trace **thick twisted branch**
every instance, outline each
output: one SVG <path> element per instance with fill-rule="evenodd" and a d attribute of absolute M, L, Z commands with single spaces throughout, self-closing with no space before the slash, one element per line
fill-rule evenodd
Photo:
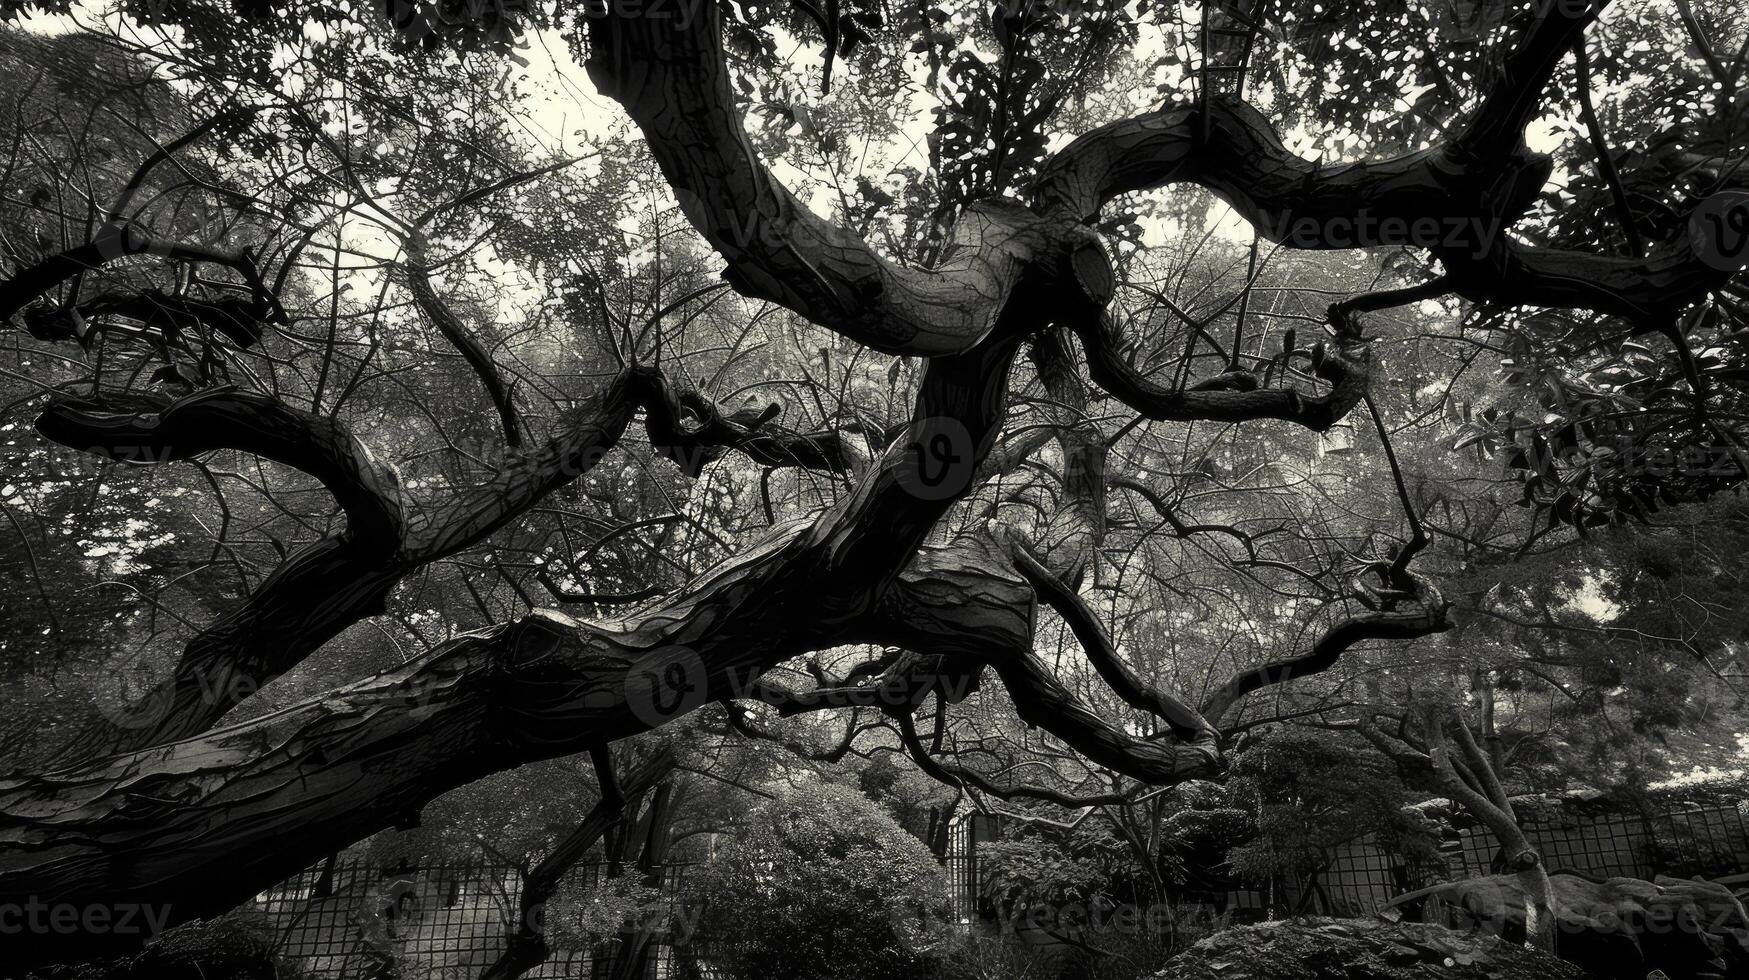
<path fill-rule="evenodd" d="M 1161 421 L 1194 421 L 1240 422 L 1261 419 L 1284 419 L 1321 433 L 1337 423 L 1363 398 L 1368 378 L 1369 357 L 1359 344 L 1335 352 L 1321 343 L 1312 350 L 1313 372 L 1331 386 L 1327 393 L 1310 397 L 1290 388 L 1258 388 L 1252 376 L 1227 374 L 1187 389 L 1166 388 L 1140 373 L 1123 358 L 1113 321 L 1107 316 L 1074 322 L 1085 351 L 1094 383 L 1145 417 Z"/>
<path fill-rule="evenodd" d="M 50 404 L 37 424 L 46 436 L 71 447 L 138 462 L 168 462 L 223 448 L 252 453 L 308 472 L 328 486 L 349 516 L 344 531 L 297 548 L 239 607 L 189 640 L 173 672 L 138 701 L 75 740 L 69 751 L 81 757 L 135 749 L 203 732 L 235 706 L 353 624 L 382 612 L 394 585 L 415 569 L 473 546 L 516 519 L 553 491 L 588 472 L 615 446 L 641 406 L 649 406 L 648 428 L 655 445 L 677 458 L 712 458 L 731 447 L 753 443 L 772 466 L 814 461 L 826 468 L 847 463 L 826 433 L 794 436 L 721 420 L 697 430 L 674 413 L 683 396 L 655 368 L 632 368 L 576 409 L 563 432 L 452 505 L 407 516 L 392 470 L 380 466 L 340 422 L 294 409 L 262 394 L 215 388 L 176 401 L 145 395 L 107 395 L 95 400 L 60 399 Z M 708 420 L 722 414 L 689 388 L 686 396 Z M 683 440 L 683 450 L 663 439 Z"/>
<path fill-rule="evenodd" d="M 1315 427 L 1350 407 L 1364 383 L 1364 359 L 1345 349 L 1319 359 L 1333 388 L 1322 405 L 1295 392 L 1251 390 L 1237 377 L 1191 391 L 1164 391 L 1127 368 L 1100 317 L 1112 280 L 1081 227 L 1114 194 L 1190 179 L 1221 193 L 1274 240 L 1316 249 L 1413 242 L 1415 220 L 1462 224 L 1435 248 L 1457 289 L 1526 297 L 1575 288 L 1569 299 L 1624 308 L 1682 298 L 1631 283 L 1634 271 L 1572 257 L 1578 286 L 1533 277 L 1551 252 L 1500 248 L 1502 226 L 1522 212 L 1547 176 L 1548 163 L 1490 134 L 1522 129 L 1523 99 L 1489 97 L 1461 155 L 1444 148 L 1386 161 L 1327 168 L 1289 155 L 1259 114 L 1241 105 L 1210 104 L 1207 137 L 1192 134 L 1189 114 L 1169 111 L 1111 125 L 1072 143 L 1045 172 L 1031 208 L 991 201 L 969 209 L 940 268 L 920 273 L 879 258 L 861 239 L 808 213 L 754 158 L 734 108 L 715 4 L 691 22 L 592 9 L 590 70 L 601 88 L 626 105 L 694 223 L 726 259 L 732 283 L 879 350 L 930 355 L 912 419 L 846 497 L 806 527 L 782 529 L 625 626 L 586 625 L 546 612 L 452 642 L 395 670 L 252 722 L 39 776 L 0 780 L 0 902 L 50 894 L 67 903 L 138 901 L 167 905 L 171 922 L 224 910 L 310 861 L 411 813 L 442 792 L 496 770 L 603 745 L 745 690 L 744 682 L 803 652 L 860 641 L 892 645 L 995 671 L 1024 721 L 1052 732 L 1092 762 L 1155 786 L 1219 772 L 1220 757 L 1208 726 L 1181 717 L 1182 739 L 1141 739 L 1080 701 L 1031 651 L 1035 590 L 1055 584 L 1014 574 L 1010 553 L 993 541 L 918 552 L 940 519 L 972 486 L 1004 420 L 1007 371 L 1022 338 L 1061 322 L 1078 330 L 1100 383 L 1154 419 L 1286 418 Z M 687 421 L 681 393 L 634 369 L 606 388 L 565 433 L 407 535 L 406 561 L 429 561 L 477 542 L 586 468 L 622 434 L 640 406 L 685 436 L 715 426 L 742 445 L 755 445 L 762 415 Z M 1229 682 L 1230 699 L 1335 658 L 1351 628 L 1336 642 Z M 67 937 L 33 933 L 7 953 L 25 966 L 67 954 Z M 1172 713 L 1138 676 L 1101 665 L 1149 709 Z M 1410 617 L 1433 629 L 1437 604 L 1425 595 Z M 1540 51 L 1513 61 L 1535 75 Z"/>
<path fill-rule="evenodd" d="M 1533 201 L 1550 174 L 1550 160 L 1524 149 L 1522 131 L 1539 106 L 1548 78 L 1603 5 L 1548 4 L 1508 57 L 1502 74 L 1450 143 L 1390 159 L 1327 166 L 1289 152 L 1261 113 L 1241 102 L 1209 98 L 1206 136 L 1196 108 L 1167 109 L 1118 121 L 1089 132 L 1062 149 L 1043 168 L 1031 196 L 1039 210 L 1090 220 L 1115 196 L 1183 181 L 1197 184 L 1221 197 L 1270 241 L 1310 250 L 1400 245 L 1423 246 L 1446 267 L 1448 289 L 1472 301 L 1587 309 L 1619 315 L 1652 330 L 1732 274 L 1706 261 L 1685 238 L 1646 258 L 1625 258 L 1522 244 L 1506 234 Z"/>
<path fill-rule="evenodd" d="M 248 252 L 230 254 L 192 244 L 164 242 L 139 226 L 123 222 L 110 222 L 99 227 L 90 240 L 46 257 L 0 281 L 0 321 L 10 319 L 39 297 L 79 275 L 127 255 L 149 253 L 187 262 L 223 265 L 238 272 L 254 287 L 260 287 L 259 272 Z"/>
<path fill-rule="evenodd" d="M 67 447 L 126 462 L 159 463 L 186 460 L 219 449 L 239 450 L 289 466 L 317 478 L 332 494 L 347 516 L 351 537 L 365 547 L 391 548 L 399 544 L 403 518 L 398 482 L 392 471 L 380 465 L 344 424 L 328 417 L 295 409 L 270 396 L 230 387 L 209 388 L 178 399 L 143 393 L 100 393 L 90 397 L 56 396 L 38 417 L 35 428 L 46 438 Z"/>
<path fill-rule="evenodd" d="M 590 76 L 601 91 L 619 101 L 644 132 L 650 149 L 690 220 L 729 264 L 724 276 L 743 294 L 778 302 L 805 317 L 883 352 L 930 356 L 967 350 L 991 333 L 1014 285 L 1044 244 L 1043 221 L 1027 209 L 1011 203 L 988 202 L 970 207 L 955 228 L 941 264 L 933 270 L 913 270 L 883 258 L 855 233 L 816 216 L 779 183 L 755 156 L 743 130 L 721 47 L 721 12 L 708 3 L 691 20 L 630 15 L 608 7 L 590 7 Z"/>

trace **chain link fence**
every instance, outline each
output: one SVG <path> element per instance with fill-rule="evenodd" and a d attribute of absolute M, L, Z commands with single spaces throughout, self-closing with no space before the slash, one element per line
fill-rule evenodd
<path fill-rule="evenodd" d="M 1739 889 L 1749 885 L 1749 801 L 1663 808 L 1643 814 L 1552 807 L 1524 808 L 1519 823 L 1551 872 L 1574 872 L 1594 878 L 1703 877 Z M 1326 868 L 1312 883 L 1311 908 L 1323 914 L 1347 916 L 1368 915 L 1396 895 L 1440 881 L 1491 874 L 1497 844 L 1486 827 L 1463 826 L 1441 848 L 1444 867 L 1433 864 L 1408 864 L 1402 857 L 1365 840 L 1335 849 Z M 1235 908 L 1261 908 L 1257 892 L 1233 894 Z"/>
<path fill-rule="evenodd" d="M 385 957 L 393 957 L 404 977 L 432 980 L 475 978 L 504 950 L 507 931 L 518 919 L 522 875 L 513 864 L 479 862 L 385 869 L 358 857 L 343 856 L 305 871 L 257 897 L 250 908 L 276 932 L 280 952 L 313 980 L 369 978 Z M 1738 888 L 1749 887 L 1749 801 L 1668 808 L 1645 814 L 1526 807 L 1520 822 L 1552 871 L 1570 871 L 1596 877 L 1702 876 Z M 1275 901 L 1325 915 L 1367 916 L 1395 896 L 1435 882 L 1489 874 L 1496 846 L 1487 829 L 1468 825 L 1447 836 L 1438 862 L 1414 862 L 1365 840 L 1336 849 L 1307 892 L 1277 893 Z M 956 918 L 968 928 L 978 915 L 981 880 L 979 845 L 998 836 L 993 819 L 977 817 L 953 821 L 942 859 L 952 890 Z M 706 975 L 712 972 L 697 948 L 675 944 L 672 929 L 660 933 L 642 980 L 659 980 Z M 611 944 L 591 949 L 559 949 L 529 977 L 605 980 L 613 951 Z M 679 888 L 689 865 L 671 864 L 662 869 L 669 922 L 677 910 Z M 1227 908 L 1260 911 L 1266 903 L 1262 889 L 1243 889 L 1227 895 Z M 575 872 L 586 886 L 598 884 L 609 869 L 601 862 L 580 865 Z"/>
<path fill-rule="evenodd" d="M 245 911 L 273 930 L 280 954 L 310 980 L 358 980 L 380 974 L 383 963 L 393 960 L 401 977 L 419 980 L 475 978 L 505 950 L 507 933 L 519 921 L 522 871 L 507 863 L 462 862 L 420 867 L 384 868 L 361 857 L 343 855 L 306 870 L 255 898 Z M 583 978 L 605 980 L 615 951 L 612 942 L 590 949 L 555 948 L 548 961 L 524 975 L 533 978 Z M 682 971 L 682 958 L 664 929 L 659 933 L 642 980 L 658 980 L 697 975 L 704 967 Z M 657 916 L 670 920 L 688 864 L 671 864 L 660 869 L 669 908 Z M 580 864 L 574 872 L 586 886 L 598 884 L 609 870 L 603 862 Z"/>

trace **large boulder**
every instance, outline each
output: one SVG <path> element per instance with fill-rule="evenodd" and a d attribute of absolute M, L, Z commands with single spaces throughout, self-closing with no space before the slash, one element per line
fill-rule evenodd
<path fill-rule="evenodd" d="M 1657 969 L 1671 980 L 1718 980 L 1749 975 L 1749 920 L 1731 891 L 1718 883 L 1660 877 L 1650 881 L 1628 878 L 1612 878 L 1599 881 L 1564 874 L 1551 876 L 1558 912 L 1560 955 L 1609 980 L 1638 980 Z"/>
<path fill-rule="evenodd" d="M 1550 875 L 1557 927 L 1558 955 L 1589 970 L 1603 980 L 1639 980 L 1658 970 L 1669 980 L 1722 980 L 1732 977 L 1749 977 L 1749 916 L 1730 890 L 1715 882 L 1658 877 L 1652 881 L 1630 878 L 1595 879 L 1568 873 Z M 1523 936 L 1524 892 L 1515 876 L 1487 876 L 1455 882 L 1424 890 L 1454 905 L 1470 923 L 1512 939 Z"/>
<path fill-rule="evenodd" d="M 1593 980 L 1587 973 L 1555 957 L 1480 934 L 1465 934 L 1432 924 L 1330 919 L 1299 919 L 1232 928 L 1202 941 L 1172 959 L 1157 977 L 1161 980 Z"/>

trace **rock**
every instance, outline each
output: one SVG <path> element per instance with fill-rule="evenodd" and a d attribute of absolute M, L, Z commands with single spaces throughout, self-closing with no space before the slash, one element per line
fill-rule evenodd
<path fill-rule="evenodd" d="M 1571 875 L 1550 876 L 1557 897 L 1560 954 L 1611 980 L 1637 980 L 1655 969 L 1671 980 L 1700 980 L 1749 975 L 1749 918 L 1728 888 L 1712 882 L 1659 877 L 1653 881 L 1614 877 L 1597 883 Z"/>
<path fill-rule="evenodd" d="M 275 950 L 277 934 L 261 916 L 236 912 L 209 921 L 189 923 L 170 930 L 131 956 L 53 968 L 22 976 L 21 980 L 295 980 L 300 974 L 278 956 Z M 0 955 L 0 978 L 18 976 L 7 971 L 4 957 Z"/>
<path fill-rule="evenodd" d="M 228 916 L 205 922 L 191 923 L 168 932 L 107 976 L 107 980 L 280 980 L 288 975 L 275 952 L 276 934 L 262 922 L 239 916 Z"/>
<path fill-rule="evenodd" d="M 1234 928 L 1205 939 L 1172 959 L 1157 976 L 1160 980 L 1592 980 L 1589 974 L 1551 956 L 1484 935 L 1466 935 L 1437 925 L 1363 920 L 1302 919 Z"/>
<path fill-rule="evenodd" d="M 1749 916 L 1728 888 L 1713 882 L 1660 877 L 1654 881 L 1629 878 L 1590 879 L 1565 872 L 1549 875 L 1557 922 L 1557 953 L 1605 980 L 1639 980 L 1658 970 L 1670 980 L 1708 980 L 1749 975 Z M 1489 876 L 1452 883 L 1432 891 L 1510 939 L 1522 935 L 1524 893 L 1514 876 Z"/>

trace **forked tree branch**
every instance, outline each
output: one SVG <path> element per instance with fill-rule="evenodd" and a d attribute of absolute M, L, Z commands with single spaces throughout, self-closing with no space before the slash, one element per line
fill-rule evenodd
<path fill-rule="evenodd" d="M 506 382 L 491 356 L 438 294 L 432 283 L 428 254 L 427 234 L 423 226 L 415 226 L 404 239 L 407 279 L 416 304 L 426 317 L 462 356 L 480 380 L 499 416 L 506 443 L 514 449 L 523 446 L 523 426 L 514 402 L 514 392 Z"/>
<path fill-rule="evenodd" d="M 508 931 L 506 947 L 480 976 L 482 980 L 514 980 L 550 957 L 548 930 L 554 919 L 549 905 L 564 877 L 612 827 L 623 822 L 628 809 L 635 812 L 644 795 L 674 771 L 676 764 L 671 749 L 664 749 L 620 781 L 616 798 L 609 800 L 605 786 L 602 800 L 532 868 L 524 874 L 514 922 Z"/>
<path fill-rule="evenodd" d="M 696 391 L 675 388 L 658 368 L 629 368 L 578 409 L 563 430 L 540 450 L 517 460 L 460 500 L 435 509 L 412 508 L 391 469 L 385 467 L 338 421 L 292 408 L 268 396 L 231 388 L 209 389 L 176 401 L 161 396 L 106 394 L 93 399 L 58 398 L 43 411 L 37 426 L 45 436 L 72 448 L 141 463 L 162 464 L 225 448 L 285 463 L 320 479 L 349 517 L 342 531 L 298 548 L 237 609 L 191 638 L 172 673 L 134 703 L 114 710 L 66 749 L 73 758 L 133 750 L 205 731 L 240 703 L 354 623 L 383 612 L 389 594 L 400 580 L 415 570 L 476 545 L 555 491 L 591 470 L 615 446 L 642 406 L 651 443 L 696 475 L 703 463 L 741 446 L 768 465 L 850 466 L 838 434 L 760 430 L 768 411 L 751 418 L 724 414 Z M 680 418 L 680 403 L 690 403 L 701 425 Z"/>
<path fill-rule="evenodd" d="M 1379 639 L 1402 640 L 1428 636 L 1449 628 L 1444 601 L 1429 580 L 1419 579 L 1423 592 L 1403 608 L 1351 616 L 1327 628 L 1305 652 L 1240 673 L 1222 684 L 1203 704 L 1202 713 L 1217 725 L 1222 724 L 1236 705 L 1248 695 L 1264 688 L 1320 673 L 1335 665 L 1344 653 L 1360 642 Z"/>

